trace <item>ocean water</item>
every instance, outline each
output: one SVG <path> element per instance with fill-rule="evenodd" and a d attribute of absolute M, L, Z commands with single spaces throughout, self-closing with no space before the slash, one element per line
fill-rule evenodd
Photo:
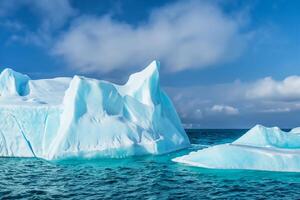
<path fill-rule="evenodd" d="M 0 158 L 0 195 L 1 199 L 116 199 L 290 199 L 300 199 L 300 173 L 288 173 L 240 170 L 216 170 L 197 168 L 174 163 L 170 160 L 177 156 L 212 145 L 223 143 L 230 142 L 236 139 L 246 132 L 246 130 L 186 130 L 189 136 L 193 145 L 188 149 L 162 156 L 152 156 L 138 157 L 123 159 L 113 159 L 91 160 L 86 161 L 78 160 L 74 160 L 62 161 L 53 163 L 38 159 Z"/>

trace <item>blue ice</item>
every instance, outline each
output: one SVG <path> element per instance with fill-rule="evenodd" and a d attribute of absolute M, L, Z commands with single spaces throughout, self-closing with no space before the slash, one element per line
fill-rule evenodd
<path fill-rule="evenodd" d="M 78 76 L 71 78 L 62 77 L 51 79 L 32 80 L 27 76 L 6 68 L 0 75 L 0 156 L 11 157 L 37 157 L 49 160 L 74 157 L 90 158 L 101 157 L 107 157 L 120 158 L 128 156 L 151 154 L 162 154 L 188 147 L 190 143 L 174 107 L 168 96 L 161 88 L 159 84 L 159 64 L 156 60 L 142 71 L 131 75 L 126 85 L 117 85 L 109 82 Z"/>

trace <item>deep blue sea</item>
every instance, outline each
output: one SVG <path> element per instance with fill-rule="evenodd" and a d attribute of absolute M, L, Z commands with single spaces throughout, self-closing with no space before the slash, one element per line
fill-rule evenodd
<path fill-rule="evenodd" d="M 0 158 L 0 195 L 1 199 L 78 199 L 82 200 L 87 199 L 290 199 L 300 199 L 300 173 L 286 173 L 257 171 L 235 170 L 213 170 L 190 167 L 171 162 L 171 159 L 177 156 L 212 145 L 229 142 L 233 141 L 246 132 L 246 130 L 186 130 L 193 145 L 190 149 L 185 150 L 161 156 L 155 156 L 137 157 L 125 159 L 113 159 L 91 160 L 86 161 L 74 160 L 64 161 L 53 163 L 38 159 Z"/>

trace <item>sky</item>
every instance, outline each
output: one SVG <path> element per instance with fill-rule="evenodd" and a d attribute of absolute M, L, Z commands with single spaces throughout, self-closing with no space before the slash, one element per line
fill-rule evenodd
<path fill-rule="evenodd" d="M 87 1 L 75 0 L 0 0 L 0 70 L 9 67 L 19 72 L 27 74 L 33 79 L 48 78 L 60 76 L 72 76 L 76 74 L 107 80 L 124 85 L 130 74 L 141 70 L 154 60 L 159 60 L 161 64 L 160 74 L 162 88 L 170 95 L 184 125 L 191 128 L 249 128 L 257 124 L 287 128 L 300 126 L 300 45 L 300 1 L 266 0 L 172 0 L 151 1 L 129 0 L 91 0 Z"/>

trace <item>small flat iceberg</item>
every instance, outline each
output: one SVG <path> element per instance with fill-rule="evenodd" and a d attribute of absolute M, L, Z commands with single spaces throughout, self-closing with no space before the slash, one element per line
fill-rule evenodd
<path fill-rule="evenodd" d="M 49 160 L 73 157 L 87 158 L 102 157 L 119 158 L 129 156 L 151 154 L 162 154 L 188 147 L 190 143 L 174 107 L 170 99 L 160 87 L 159 82 L 159 63 L 155 61 L 142 71 L 131 75 L 126 85 L 117 85 L 109 82 L 78 76 L 72 78 L 62 77 L 51 79 L 32 80 L 27 76 L 9 69 L 4 69 L 0 75 L 0 157 L 37 157 Z"/>
<path fill-rule="evenodd" d="M 275 171 L 296 172 L 300 172 L 300 128 L 293 129 L 289 132 L 284 132 L 277 127 L 269 128 L 260 125 L 256 125 L 244 135 L 232 143 L 223 144 L 210 147 L 179 157 L 173 159 L 173 161 L 197 167 L 219 169 L 239 169 L 256 170 Z"/>

